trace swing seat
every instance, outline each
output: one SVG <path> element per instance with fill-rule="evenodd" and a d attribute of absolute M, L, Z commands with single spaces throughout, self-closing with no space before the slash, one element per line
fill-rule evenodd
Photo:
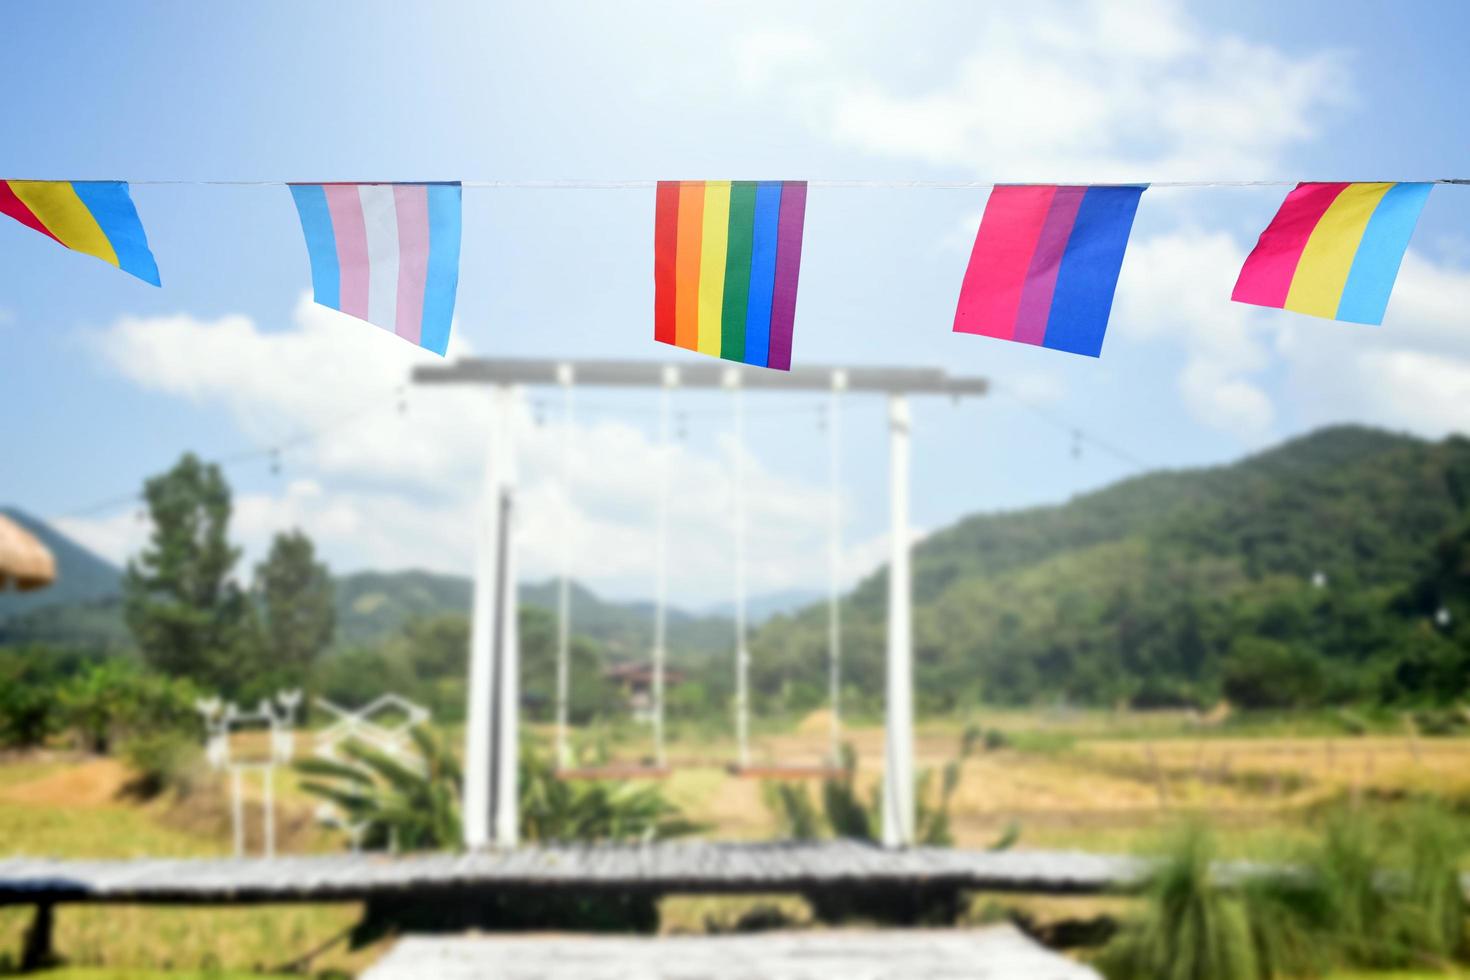
<path fill-rule="evenodd" d="M 583 766 L 559 768 L 555 771 L 556 777 L 563 780 L 616 781 L 635 779 L 666 779 L 670 774 L 670 768 L 657 766 L 637 764 L 610 764 L 598 766 Z"/>
<path fill-rule="evenodd" d="M 814 779 L 834 779 L 842 776 L 846 773 L 843 768 L 826 763 L 804 764 L 756 764 L 744 766 L 732 762 L 727 768 L 728 772 L 738 777 L 747 778 L 787 780 Z"/>

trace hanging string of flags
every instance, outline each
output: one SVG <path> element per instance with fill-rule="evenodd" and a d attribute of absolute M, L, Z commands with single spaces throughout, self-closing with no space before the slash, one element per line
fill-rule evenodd
<path fill-rule="evenodd" d="M 315 302 L 373 324 L 442 356 L 447 348 L 459 277 L 462 187 L 654 187 L 654 341 L 771 370 L 790 370 L 808 186 L 970 188 L 986 184 L 930 181 L 709 181 L 401 183 L 397 182 L 289 183 L 305 239 Z M 1148 186 L 1277 186 L 1276 181 L 1203 181 L 1126 185 L 997 184 L 993 186 L 960 288 L 953 331 L 1100 357 L 1123 258 L 1141 196 Z M 1423 182 L 1302 182 L 1293 188 L 1243 264 L 1231 300 L 1342 321 L 1380 325 L 1405 252 L 1433 183 L 1466 184 L 1463 180 Z M 97 257 L 150 284 L 160 286 L 159 271 L 125 181 L 0 180 L 0 212 L 70 249 Z"/>

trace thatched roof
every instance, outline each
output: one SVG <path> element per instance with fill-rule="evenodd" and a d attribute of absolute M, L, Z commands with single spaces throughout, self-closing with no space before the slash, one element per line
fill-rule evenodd
<path fill-rule="evenodd" d="M 56 577 L 55 561 L 49 550 L 31 534 L 5 515 L 0 514 L 0 592 L 12 589 L 23 591 L 41 588 L 53 582 Z"/>

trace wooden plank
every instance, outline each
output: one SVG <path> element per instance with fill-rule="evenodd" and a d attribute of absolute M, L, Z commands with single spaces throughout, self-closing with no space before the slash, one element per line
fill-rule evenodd
<path fill-rule="evenodd" d="M 0 860 L 0 905 L 41 901 L 165 903 L 303 901 L 362 898 L 399 891 L 445 891 L 468 888 L 521 889 L 570 888 L 701 893 L 730 893 L 868 885 L 938 884 L 967 889 L 1063 893 L 1101 892 L 1129 884 L 1143 871 L 1142 863 L 1132 858 L 1074 853 L 1013 851 L 996 853 L 927 848 L 891 851 L 854 841 L 729 843 L 683 841 L 641 845 L 591 845 L 526 848 L 465 854 L 287 856 L 275 858 L 150 859 L 127 861 L 66 861 L 19 858 Z"/>
<path fill-rule="evenodd" d="M 362 975 L 363 980 L 414 980 L 431 976 L 441 980 L 656 980 L 749 980 L 813 980 L 837 976 L 851 980 L 895 980 L 922 977 L 932 980 L 1098 980 L 1097 972 L 1040 946 L 1007 924 L 979 930 L 830 931 L 780 932 L 738 936 L 664 937 L 659 938 L 570 936 L 407 937 Z"/>

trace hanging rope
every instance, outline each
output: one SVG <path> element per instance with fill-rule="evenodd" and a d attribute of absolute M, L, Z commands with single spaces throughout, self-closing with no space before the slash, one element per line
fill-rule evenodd
<path fill-rule="evenodd" d="M 834 770 L 841 765 L 841 637 L 840 600 L 842 548 L 841 468 L 840 437 L 840 397 L 846 386 L 846 373 L 839 370 L 833 372 L 827 420 L 829 495 L 829 694 L 830 728 L 829 764 Z"/>
<path fill-rule="evenodd" d="M 570 540 L 571 506 L 569 497 L 572 485 L 571 472 L 571 440 L 575 417 L 574 400 L 574 369 L 569 363 L 558 366 L 558 380 L 562 387 L 563 401 L 562 425 L 559 437 L 562 514 L 558 531 L 560 575 L 558 601 L 557 666 L 556 683 L 556 759 L 558 767 L 569 767 L 572 762 L 568 735 L 570 661 Z"/>

